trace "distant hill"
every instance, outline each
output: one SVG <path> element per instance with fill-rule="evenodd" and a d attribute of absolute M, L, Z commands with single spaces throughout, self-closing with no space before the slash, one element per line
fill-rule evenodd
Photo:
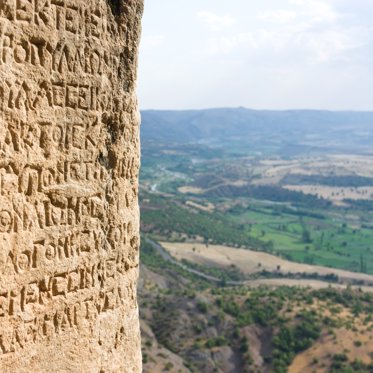
<path fill-rule="evenodd" d="M 177 111 L 166 111 L 148 110 L 142 111 L 142 140 L 169 141 L 182 143 L 209 140 L 222 140 L 227 138 L 246 137 L 256 132 L 267 132 L 270 134 L 283 133 L 324 133 L 331 133 L 341 132 L 347 134 L 352 131 L 368 132 L 372 133 L 373 125 L 373 112 L 355 112 L 349 111 L 341 112 L 310 110 L 265 111 L 242 108 L 222 108 L 216 109 Z"/>

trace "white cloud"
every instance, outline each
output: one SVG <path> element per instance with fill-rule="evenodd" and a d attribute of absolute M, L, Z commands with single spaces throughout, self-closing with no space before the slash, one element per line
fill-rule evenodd
<path fill-rule="evenodd" d="M 355 49 L 363 47 L 368 44 L 369 37 L 370 33 L 365 28 L 334 29 L 321 32 L 310 30 L 306 31 L 295 28 L 276 30 L 259 29 L 248 33 L 241 33 L 229 36 L 209 38 L 209 52 L 215 54 L 225 54 L 244 49 L 252 53 L 256 50 L 263 50 L 287 54 L 297 56 L 304 55 L 308 58 L 308 62 L 317 63 L 328 62 L 332 60 L 348 60 L 348 52 Z"/>
<path fill-rule="evenodd" d="M 254 35 L 251 33 L 240 33 L 238 34 L 229 36 L 217 37 L 209 39 L 209 52 L 213 54 L 224 54 L 229 53 L 238 48 L 244 46 L 249 46 L 253 48 L 257 48 L 258 44 L 255 39 Z"/>
<path fill-rule="evenodd" d="M 344 16 L 336 11 L 326 0 L 288 0 L 288 4 L 292 6 L 292 10 L 280 9 L 275 10 L 271 9 L 260 13 L 257 17 L 260 20 L 264 20 L 274 22 L 287 23 L 293 21 L 298 21 L 305 22 L 309 24 L 324 23 L 334 23 Z"/>
<path fill-rule="evenodd" d="M 349 58 L 346 53 L 358 48 L 363 47 L 368 44 L 370 31 L 362 27 L 352 27 L 347 29 L 342 28 L 332 29 L 322 33 L 311 33 L 304 35 L 304 39 L 309 50 L 313 51 L 317 61 L 320 62 L 327 62 L 336 59 L 348 60 Z"/>
<path fill-rule="evenodd" d="M 201 11 L 203 12 L 198 12 L 197 17 L 210 29 L 214 31 L 218 31 L 226 29 L 230 27 L 236 23 L 236 19 L 230 15 L 226 15 L 220 16 L 208 11 Z"/>
<path fill-rule="evenodd" d="M 296 19 L 297 15 L 297 13 L 293 11 L 283 10 L 270 10 L 268 11 L 262 12 L 256 17 L 260 20 L 265 20 L 275 22 L 285 23 L 290 21 Z"/>
<path fill-rule="evenodd" d="M 335 11 L 332 6 L 325 1 L 319 0 L 289 0 L 289 3 L 300 6 L 300 10 L 299 11 L 300 15 L 307 17 L 312 22 L 335 22 L 342 15 Z"/>
<path fill-rule="evenodd" d="M 259 13 L 256 19 L 261 22 L 263 27 L 258 26 L 252 30 L 224 36 L 217 36 L 209 39 L 209 51 L 216 54 L 221 53 L 231 53 L 235 51 L 245 50 L 252 53 L 255 49 L 270 52 L 278 52 L 285 55 L 303 56 L 308 63 L 322 63 L 334 60 L 347 60 L 354 57 L 352 50 L 366 46 L 373 37 L 373 28 L 356 25 L 350 25 L 345 22 L 344 14 L 340 13 L 327 1 L 317 0 L 289 0 L 288 3 L 292 5 L 291 11 L 286 9 L 273 9 Z"/>

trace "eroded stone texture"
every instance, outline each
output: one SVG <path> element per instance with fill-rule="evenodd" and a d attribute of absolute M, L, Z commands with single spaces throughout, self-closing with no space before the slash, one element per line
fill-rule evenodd
<path fill-rule="evenodd" d="M 137 196 L 139 163 L 139 117 L 134 93 L 142 0 L 0 0 L 0 311 L 0 372 L 98 372 L 141 372 L 140 344 L 136 287 L 138 271 L 139 219 Z"/>

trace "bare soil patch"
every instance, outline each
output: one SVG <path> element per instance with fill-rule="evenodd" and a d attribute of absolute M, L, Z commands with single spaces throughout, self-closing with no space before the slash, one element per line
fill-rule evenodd
<path fill-rule="evenodd" d="M 341 201 L 345 199 L 360 200 L 368 200 L 373 199 L 373 187 L 332 187 L 320 185 L 285 185 L 284 188 L 293 191 L 302 192 L 306 194 L 310 194 L 325 198 L 334 201 Z"/>

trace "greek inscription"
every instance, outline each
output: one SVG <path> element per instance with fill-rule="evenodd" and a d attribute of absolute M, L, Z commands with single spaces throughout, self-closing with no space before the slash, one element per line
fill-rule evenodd
<path fill-rule="evenodd" d="M 0 371 L 31 371 L 44 372 L 45 360 L 51 358 L 53 371 L 134 371 L 139 371 L 140 355 L 127 357 L 130 340 L 138 337 L 136 294 L 139 243 L 137 194 L 139 162 L 139 120 L 133 88 L 136 75 L 136 56 L 142 0 L 123 2 L 123 17 L 115 16 L 106 0 L 0 0 Z M 102 356 L 107 356 L 106 367 L 99 366 Z M 74 346 L 66 341 L 76 341 Z"/>

